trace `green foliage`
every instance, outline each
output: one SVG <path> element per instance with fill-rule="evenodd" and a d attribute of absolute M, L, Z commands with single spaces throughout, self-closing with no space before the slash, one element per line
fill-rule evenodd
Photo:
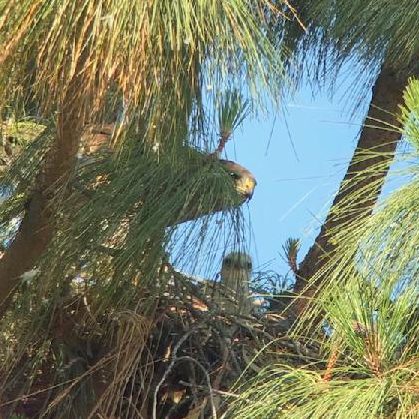
<path fill-rule="evenodd" d="M 219 115 L 220 137 L 223 139 L 228 139 L 235 130 L 240 126 L 243 121 L 250 113 L 249 105 L 249 101 L 243 99 L 242 95 L 236 90 L 234 91 L 228 91 L 223 98 L 224 99 L 221 104 Z"/>
<path fill-rule="evenodd" d="M 297 258 L 298 252 L 300 248 L 300 240 L 298 239 L 293 238 L 289 238 L 282 247 L 287 262 L 289 266 L 294 273 L 296 273 L 298 268 Z"/>
<path fill-rule="evenodd" d="M 404 80 L 408 76 L 418 75 L 419 31 L 417 23 L 419 19 L 419 3 L 408 0 L 397 1 L 367 0 L 336 1 L 332 0 L 307 1 L 303 0 L 298 2 L 297 13 L 308 30 L 304 31 L 296 24 L 280 25 L 277 31 L 293 55 L 289 69 L 294 78 L 300 82 L 307 73 L 314 87 L 316 81 L 321 87 L 330 82 L 332 91 L 342 86 L 335 84 L 338 74 L 346 78 L 342 69 L 346 63 L 350 63 L 351 73 L 358 72 L 360 77 L 356 78 L 351 87 L 345 93 L 345 100 L 356 106 L 373 83 L 382 64 L 393 71 Z"/>
<path fill-rule="evenodd" d="M 366 62 L 374 58 L 383 58 L 384 54 L 394 68 L 402 69 L 412 61 L 418 52 L 419 46 L 418 38 L 419 32 L 416 24 L 419 13 L 419 6 L 408 1 L 401 1 L 396 3 L 384 2 L 380 0 L 357 1 L 333 3 L 327 0 L 317 2 L 312 8 L 312 12 L 316 26 L 321 26 L 323 30 L 320 36 L 322 41 L 336 48 L 344 54 L 354 53 Z"/>
<path fill-rule="evenodd" d="M 419 84 L 417 80 L 412 80 L 409 85 L 409 88 L 406 90 L 404 98 L 405 100 L 405 105 L 402 109 L 402 120 L 404 124 L 404 129 L 403 134 L 408 138 L 410 143 L 414 146 L 417 152 L 419 152 L 419 104 L 417 99 L 419 96 Z"/>
<path fill-rule="evenodd" d="M 14 400 L 46 386 L 50 391 L 38 393 L 47 400 L 36 414 L 48 417 L 87 417 L 87 412 L 114 412 L 123 401 L 126 384 L 144 372 L 142 387 L 150 386 L 154 378 L 144 357 L 158 302 L 172 277 L 165 270 L 171 256 L 178 266 L 195 266 L 203 254 L 209 264 L 216 249 L 242 247 L 244 221 L 237 206 L 243 202 L 229 173 L 218 159 L 207 154 L 215 149 L 219 129 L 232 132 L 248 114 L 250 106 L 262 105 L 268 98 L 278 104 L 284 83 L 283 65 L 284 53 L 269 35 L 268 20 L 282 20 L 282 15 L 269 0 L 242 1 L 116 1 L 66 0 L 0 1 L 0 41 L 4 47 L 0 55 L 0 107 L 3 114 L 20 119 L 27 114 L 41 116 L 44 128 L 1 177 L 1 184 L 11 188 L 12 196 L 2 205 L 2 226 L 25 213 L 27 202 L 40 182 L 61 137 L 60 121 L 68 116 L 95 126 L 118 121 L 107 151 L 79 158 L 68 183 L 58 190 L 51 189 L 50 206 L 55 215 L 54 238 L 34 271 L 26 273 L 0 326 L 0 354 L 2 361 L 2 391 Z M 109 391 L 97 394 L 98 372 L 108 376 Z M 219 100 L 221 92 L 240 92 L 227 95 L 224 102 Z M 200 219 L 185 226 L 183 222 L 203 215 Z"/>
<path fill-rule="evenodd" d="M 283 19 L 270 0 L 241 1 L 237 0 L 226 2 L 210 0 L 195 2 L 177 0 L 173 2 L 140 2 L 122 1 L 94 2 L 86 0 L 75 3 L 71 1 L 38 0 L 15 2 L 12 8 L 9 2 L 0 2 L 0 39 L 5 47 L 0 58 L 2 92 L 8 105 L 15 106 L 19 102 L 37 102 L 39 108 L 45 110 L 57 110 L 73 76 L 80 72 L 84 73 L 76 94 L 83 94 L 85 103 L 90 114 L 103 110 L 104 100 L 110 91 L 119 98 L 111 103 L 124 102 L 128 119 L 138 119 L 141 112 L 153 110 L 155 120 L 169 119 L 174 126 L 188 118 L 192 106 L 200 103 L 203 86 L 211 85 L 215 94 L 221 91 L 227 82 L 255 98 L 262 99 L 261 93 L 269 91 L 275 99 L 281 96 L 283 74 L 282 65 L 283 55 L 279 46 L 272 43 L 267 35 L 267 19 Z M 173 118 L 173 112 L 177 113 L 178 118 Z M 144 124 L 143 114 L 140 119 Z"/>
<path fill-rule="evenodd" d="M 65 189 L 53 192 L 52 209 L 57 213 L 55 237 L 35 270 L 25 276 L 0 327 L 1 389 L 13 400 L 48 386 L 41 414 L 47 417 L 83 417 L 100 412 L 115 416 L 129 384 L 140 380 L 142 390 L 154 384 L 147 346 L 159 301 L 170 280 L 168 252 L 179 266 L 196 264 L 200 256 L 213 254 L 216 249 L 242 247 L 244 221 L 237 207 L 242 201 L 222 163 L 210 156 L 219 135 L 227 139 L 246 116 L 269 98 L 277 102 L 283 94 L 285 53 L 272 28 L 282 26 L 283 13 L 269 0 L 141 1 L 42 0 L 0 1 L 0 41 L 4 47 L 0 55 L 0 105 L 4 115 L 40 114 L 45 118 L 36 138 L 2 177 L 1 184 L 12 188 L 12 195 L 2 206 L 0 223 L 4 226 L 22 213 L 57 141 L 57 119 L 66 108 L 93 125 L 118 121 L 109 150 L 92 157 L 81 156 Z M 337 256 L 318 274 L 330 277 L 324 291 L 307 314 L 307 321 L 325 311 L 329 334 L 324 344 L 324 360 L 312 368 L 300 369 L 278 364 L 268 368 L 242 389 L 242 395 L 231 406 L 232 417 L 343 417 L 413 417 L 417 396 L 417 290 L 413 279 L 417 278 L 417 233 L 412 226 L 418 218 L 417 166 L 413 166 L 411 183 L 392 196 L 368 222 L 337 232 Z M 399 26 L 377 2 L 357 2 L 329 10 L 329 1 L 316 2 L 308 15 L 315 23 L 296 51 L 303 54 L 320 41 L 324 42 L 321 59 L 332 56 L 336 65 L 355 51 L 361 63 L 374 69 L 384 57 L 409 63 L 418 50 L 414 23 L 418 8 L 395 5 Z M 408 91 L 403 116 L 406 137 L 417 146 L 418 86 L 413 81 Z M 297 242 L 288 242 L 289 263 L 295 265 Z M 365 7 L 360 26 L 355 26 L 354 13 Z M 287 13 L 294 13 L 287 2 L 277 5 Z M 106 391 L 97 388 L 103 379 L 109 385 Z M 181 224 L 200 215 L 204 216 L 187 226 Z M 212 215 L 222 207 L 224 213 Z"/>

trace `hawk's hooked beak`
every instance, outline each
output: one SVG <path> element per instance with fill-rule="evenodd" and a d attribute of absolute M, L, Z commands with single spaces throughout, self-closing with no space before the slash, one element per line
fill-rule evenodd
<path fill-rule="evenodd" d="M 244 196 L 246 200 L 250 200 L 252 198 L 256 184 L 256 180 L 253 178 L 245 176 L 243 176 L 238 179 L 235 179 L 235 186 L 237 191 Z"/>
<path fill-rule="evenodd" d="M 246 201 L 251 199 L 252 197 L 257 183 L 255 178 L 251 172 L 242 166 L 232 161 L 226 160 L 219 160 L 225 167 L 229 172 L 230 176 L 233 178 L 235 187 L 238 193 L 243 196 Z"/>

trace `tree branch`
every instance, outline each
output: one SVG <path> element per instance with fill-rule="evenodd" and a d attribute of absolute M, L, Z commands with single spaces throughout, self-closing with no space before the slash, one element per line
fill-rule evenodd
<path fill-rule="evenodd" d="M 43 166 L 35 182 L 35 186 L 27 206 L 26 211 L 16 236 L 10 247 L 8 248 L 0 262 L 0 318 L 4 312 L 20 280 L 21 275 L 33 267 L 47 248 L 54 234 L 55 228 L 56 212 L 54 208 L 54 203 L 59 193 L 64 193 L 68 181 L 75 167 L 77 153 L 84 124 L 84 106 L 82 92 L 82 77 L 80 72 L 76 72 L 62 100 L 57 122 L 57 138 L 47 155 Z"/>
<path fill-rule="evenodd" d="M 407 81 L 407 77 L 399 77 L 395 72 L 388 68 L 383 68 L 372 90 L 372 99 L 364 125 L 355 151 L 348 169 L 321 230 L 300 266 L 296 275 L 296 283 L 294 289 L 295 293 L 302 293 L 302 298 L 295 302 L 295 309 L 298 314 L 302 313 L 315 293 L 320 283 L 307 285 L 310 278 L 323 267 L 335 248 L 330 239 L 330 231 L 343 227 L 355 220 L 362 220 L 370 216 L 377 201 L 390 166 L 393 160 L 396 147 L 401 137 L 397 115 Z M 368 171 L 369 167 L 380 166 L 380 171 Z M 354 192 L 358 193 L 356 203 L 351 196 Z M 339 216 L 336 215 L 336 207 L 339 207 Z M 374 126 L 369 125 L 371 120 Z"/>

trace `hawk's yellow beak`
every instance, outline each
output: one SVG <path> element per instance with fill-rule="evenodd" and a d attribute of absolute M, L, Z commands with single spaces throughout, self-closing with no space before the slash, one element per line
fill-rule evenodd
<path fill-rule="evenodd" d="M 256 180 L 253 178 L 245 176 L 244 176 L 235 180 L 235 185 L 236 189 L 238 192 L 246 197 L 246 199 L 251 199 L 253 195 L 256 184 Z"/>

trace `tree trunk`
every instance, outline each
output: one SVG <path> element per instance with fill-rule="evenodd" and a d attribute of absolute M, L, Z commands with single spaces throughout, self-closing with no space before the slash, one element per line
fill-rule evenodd
<path fill-rule="evenodd" d="M 82 91 L 80 76 L 75 76 L 69 84 L 68 89 L 63 99 L 57 123 L 57 139 L 48 153 L 44 164 L 36 180 L 33 192 L 28 202 L 26 211 L 16 236 L 10 247 L 8 248 L 0 262 L 0 317 L 4 312 L 23 273 L 31 269 L 37 262 L 48 246 L 54 234 L 55 228 L 55 220 L 54 199 L 65 190 L 66 184 L 74 168 L 84 121 L 83 114 L 83 103 L 77 99 Z"/>
<path fill-rule="evenodd" d="M 407 77 L 398 77 L 397 73 L 384 67 L 378 77 L 372 90 L 372 98 L 365 123 L 362 130 L 357 146 L 348 169 L 321 230 L 297 271 L 296 280 L 294 291 L 302 296 L 295 302 L 295 311 L 297 315 L 303 312 L 311 298 L 320 284 L 316 283 L 307 287 L 307 281 L 324 266 L 334 248 L 328 233 L 355 220 L 369 217 L 378 199 L 387 174 L 394 157 L 395 150 L 401 135 L 397 130 L 400 124 L 397 118 L 399 107 L 402 102 L 404 89 L 407 83 Z M 380 170 L 364 175 L 369 168 L 376 165 L 380 165 Z M 356 203 L 351 198 L 350 203 L 344 201 L 355 192 L 359 194 Z M 336 216 L 335 210 L 338 205 L 340 215 Z M 367 193 L 362 189 L 366 187 Z"/>

